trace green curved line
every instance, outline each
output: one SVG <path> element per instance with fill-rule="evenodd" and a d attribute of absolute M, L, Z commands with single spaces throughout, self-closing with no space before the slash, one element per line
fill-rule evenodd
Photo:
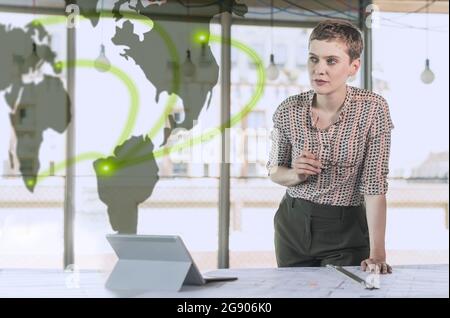
<path fill-rule="evenodd" d="M 87 152 L 82 154 L 81 154 L 71 158 L 69 160 L 63 161 L 55 165 L 54 170 L 54 172 L 60 171 L 68 166 L 87 160 L 95 160 L 99 158 L 100 157 L 104 156 L 104 154 L 95 152 Z M 39 174 L 36 180 L 36 183 L 44 180 L 49 177 L 50 177 L 50 171 L 49 169 Z"/>
<path fill-rule="evenodd" d="M 66 17 L 58 16 L 46 16 L 48 17 L 33 20 L 31 23 L 34 24 L 41 24 L 46 26 L 58 24 L 61 24 L 67 21 L 67 19 Z"/>

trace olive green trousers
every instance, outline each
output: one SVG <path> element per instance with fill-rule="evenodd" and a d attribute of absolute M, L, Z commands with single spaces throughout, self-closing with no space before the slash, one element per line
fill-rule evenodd
<path fill-rule="evenodd" d="M 357 206 L 336 206 L 319 204 L 299 198 L 293 198 L 286 192 L 275 215 L 274 220 L 275 235 L 274 239 L 277 262 L 279 267 L 324 266 L 328 264 L 344 266 L 355 266 L 360 265 L 361 261 L 369 257 L 370 250 L 368 229 L 364 204 Z"/>

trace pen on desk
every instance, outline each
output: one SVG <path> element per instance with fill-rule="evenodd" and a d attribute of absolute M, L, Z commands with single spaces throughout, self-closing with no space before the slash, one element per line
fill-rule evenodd
<path fill-rule="evenodd" d="M 326 267 L 333 269 L 346 276 L 346 277 L 351 279 L 364 287 L 364 288 L 369 289 L 376 289 L 376 287 L 374 285 L 370 284 L 365 280 L 358 276 L 354 274 L 340 266 L 330 265 L 332 264 L 327 264 Z"/>

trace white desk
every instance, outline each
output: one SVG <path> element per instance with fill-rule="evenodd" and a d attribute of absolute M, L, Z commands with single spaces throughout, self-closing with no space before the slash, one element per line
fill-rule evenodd
<path fill-rule="evenodd" d="M 394 267 L 394 274 L 381 276 L 381 288 L 377 290 L 366 290 L 361 287 L 341 274 L 327 268 L 293 268 L 271 269 L 242 269 L 218 270 L 211 273 L 231 275 L 239 277 L 238 281 L 210 283 L 204 286 L 184 286 L 180 292 L 130 292 L 118 294 L 107 290 L 103 287 L 108 274 L 96 271 L 82 271 L 78 273 L 71 273 L 55 270 L 34 270 L 8 269 L 0 270 L 0 297 L 171 297 L 194 298 L 198 297 L 217 298 L 241 298 L 252 297 L 256 298 L 297 297 L 426 297 L 449 297 L 449 265 L 420 265 L 415 266 L 400 266 Z M 365 274 L 355 267 L 346 267 L 361 276 Z"/>

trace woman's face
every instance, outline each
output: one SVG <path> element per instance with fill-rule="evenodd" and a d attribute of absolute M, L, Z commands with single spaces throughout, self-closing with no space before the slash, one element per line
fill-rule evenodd
<path fill-rule="evenodd" d="M 360 59 L 356 59 L 350 63 L 350 58 L 347 52 L 348 50 L 346 44 L 341 41 L 312 40 L 310 44 L 308 62 L 308 69 L 311 85 L 317 94 L 328 94 L 333 92 L 345 84 L 349 76 L 353 76 L 358 71 L 360 64 Z"/>

